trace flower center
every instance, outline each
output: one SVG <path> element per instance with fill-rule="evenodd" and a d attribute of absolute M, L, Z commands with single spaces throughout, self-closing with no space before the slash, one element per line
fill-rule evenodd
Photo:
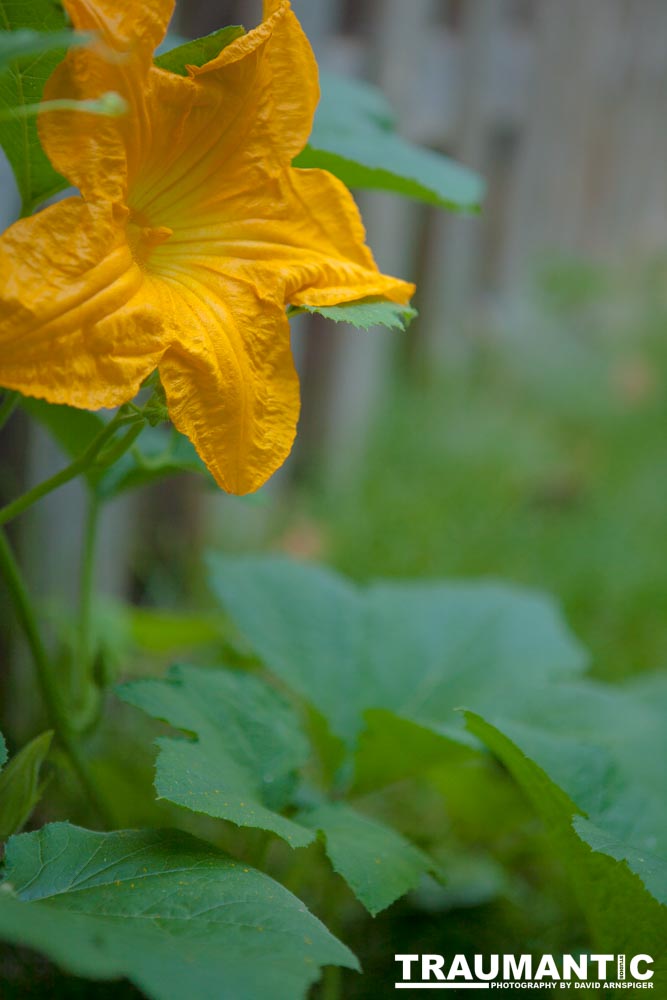
<path fill-rule="evenodd" d="M 152 250 L 169 239 L 173 232 L 171 228 L 164 226 L 152 226 L 142 213 L 131 211 L 127 226 L 127 236 L 133 258 L 141 266 L 145 266 L 148 262 Z"/>

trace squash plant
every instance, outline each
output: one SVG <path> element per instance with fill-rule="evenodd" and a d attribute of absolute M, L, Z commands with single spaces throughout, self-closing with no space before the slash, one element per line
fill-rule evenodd
<path fill-rule="evenodd" d="M 0 1 L 0 142 L 16 176 L 24 214 L 1 238 L 0 426 L 10 429 L 16 408 L 48 430 L 70 464 L 0 509 L 0 563 L 14 628 L 30 655 L 46 723 L 22 746 L 11 733 L 13 704 L 2 705 L 11 753 L 0 739 L 0 832 L 4 845 L 0 903 L 0 938 L 43 954 L 66 973 L 91 980 L 128 980 L 149 998 L 299 999 L 324 975 L 322 996 L 347 995 L 360 968 L 354 929 L 363 911 L 375 917 L 402 897 L 467 883 L 461 858 L 499 869 L 494 831 L 541 815 L 587 923 L 582 949 L 652 953 L 657 985 L 665 973 L 666 862 L 664 779 L 666 684 L 663 675 L 617 688 L 587 678 L 585 653 L 547 597 L 500 583 L 422 582 L 354 584 L 325 568 L 276 558 L 209 555 L 206 569 L 215 610 L 199 617 L 116 608 L 107 616 L 91 588 L 100 510 L 118 495 L 187 471 L 237 493 L 256 488 L 281 463 L 291 443 L 298 400 L 284 338 L 290 313 L 309 310 L 346 323 L 404 328 L 413 316 L 408 283 L 380 274 L 363 242 L 348 185 L 382 189 L 452 210 L 477 211 L 484 185 L 471 171 L 400 139 L 383 97 L 367 86 L 326 76 L 313 125 L 317 78 L 313 57 L 286 0 L 266 3 L 263 24 L 249 32 L 230 27 L 152 58 L 171 4 L 152 0 L 131 10 L 104 0 L 67 0 L 66 12 L 48 0 Z M 74 477 L 82 477 L 88 496 L 80 608 L 54 652 L 44 609 L 34 604 L 5 526 Z M 151 627 L 167 648 L 186 632 L 197 662 L 177 662 L 161 673 L 124 664 L 121 656 Z M 407 821 L 425 788 L 442 803 L 447 822 L 421 831 Z M 274 90 L 296 77 L 305 82 L 295 101 Z M 36 212 L 70 182 L 82 193 Z M 275 216 L 251 214 L 266 187 Z M 220 206 L 241 213 L 225 221 Z"/>

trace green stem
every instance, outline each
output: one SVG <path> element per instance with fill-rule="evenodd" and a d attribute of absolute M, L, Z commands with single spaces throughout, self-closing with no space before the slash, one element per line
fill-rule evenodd
<path fill-rule="evenodd" d="M 320 995 L 321 1000 L 339 1000 L 342 996 L 342 969 L 340 966 L 330 965 L 325 968 L 322 980 Z"/>
<path fill-rule="evenodd" d="M 6 392 L 0 405 L 0 431 L 9 420 L 9 419 L 18 405 L 20 400 L 20 396 L 18 392 L 9 391 Z"/>
<path fill-rule="evenodd" d="M 91 622 L 92 599 L 97 537 L 97 530 L 99 521 L 100 503 L 98 496 L 91 492 L 88 501 L 88 505 L 83 542 L 80 589 L 80 643 L 83 662 L 87 661 L 90 656 Z"/>
<path fill-rule="evenodd" d="M 89 492 L 88 504 L 83 541 L 80 582 L 79 615 L 79 629 L 77 651 L 71 677 L 73 698 L 75 705 L 77 698 L 90 690 L 90 669 L 93 652 L 91 643 L 93 590 L 97 536 L 100 508 L 100 498 L 93 492 Z"/>
<path fill-rule="evenodd" d="M 114 464 L 125 452 L 129 450 L 145 426 L 143 419 L 131 426 L 125 434 L 117 442 L 113 442 L 105 448 L 103 452 L 97 458 L 95 464 L 105 468 Z"/>
<path fill-rule="evenodd" d="M 100 797 L 88 765 L 75 738 L 70 729 L 69 723 L 53 671 L 39 632 L 34 611 L 25 582 L 8 542 L 4 531 L 0 530 L 0 571 L 6 582 L 21 627 L 30 650 L 49 721 L 80 782 L 88 800 L 106 825 L 109 819 L 106 808 Z"/>
<path fill-rule="evenodd" d="M 92 669 L 95 651 L 92 642 L 92 621 L 95 565 L 99 519 L 103 499 L 94 488 L 88 491 L 88 504 L 83 537 L 80 582 L 78 636 L 70 677 L 73 710 L 72 719 L 73 728 L 79 733 L 95 725 L 101 708 L 101 685 L 96 682 Z M 145 426 L 142 419 L 131 426 L 120 439 L 107 445 L 95 460 L 94 465 L 102 469 L 114 464 L 132 445 Z"/>
<path fill-rule="evenodd" d="M 53 476 L 29 490 L 19 498 L 0 509 L 0 526 L 21 514 L 40 499 L 71 480 L 86 470 L 95 460 L 104 446 L 113 436 L 118 428 L 129 423 L 136 423 L 138 419 L 135 415 L 127 416 L 120 410 L 116 415 L 95 438 L 79 458 Z"/>

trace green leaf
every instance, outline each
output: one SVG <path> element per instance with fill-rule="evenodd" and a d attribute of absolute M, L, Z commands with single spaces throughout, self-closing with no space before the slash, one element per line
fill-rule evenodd
<path fill-rule="evenodd" d="M 158 795 L 186 808 L 230 821 L 240 826 L 270 830 L 294 846 L 304 846 L 313 840 L 312 832 L 277 812 L 287 803 L 293 788 L 297 769 L 308 760 L 309 750 L 297 717 L 287 702 L 261 679 L 247 673 L 179 666 L 172 668 L 164 680 L 142 680 L 122 686 L 118 692 L 124 700 L 186 732 L 196 736 L 196 740 L 160 738 L 155 785 Z"/>
<path fill-rule="evenodd" d="M 205 476 L 212 482 L 210 474 L 189 439 L 173 428 L 157 427 L 146 427 L 132 449 L 106 471 L 98 481 L 97 486 L 98 493 L 104 498 L 111 498 L 129 490 L 136 489 L 174 475 L 189 472 Z"/>
<path fill-rule="evenodd" d="M 294 161 L 295 166 L 323 168 L 335 174 L 349 187 L 386 190 L 424 202 L 457 211 L 477 211 L 484 194 L 484 183 L 477 174 L 442 155 L 415 145 L 403 139 L 395 132 L 393 115 L 381 93 L 367 84 L 329 74 L 321 74 L 321 98 L 308 146 Z"/>
<path fill-rule="evenodd" d="M 27 56 L 32 56 L 50 52 L 56 49 L 63 49 L 76 44 L 81 45 L 88 43 L 92 37 L 88 34 L 75 32 L 69 29 L 45 32 L 26 29 L 12 30 L 0 30 L 0 72 L 4 71 L 10 63 Z M 10 6 L 5 3 L 5 7 Z"/>
<path fill-rule="evenodd" d="M 68 30 L 62 6 L 49 0 L 0 0 L 0 29 L 4 31 L 51 33 L 53 42 L 57 47 L 22 57 L 0 73 L 0 113 L 40 103 L 46 81 L 63 57 L 62 36 Z M 68 182 L 53 169 L 39 142 L 35 117 L 20 115 L 12 119 L 0 122 L 0 141 L 14 172 L 23 205 L 23 213 L 27 214 L 46 198 L 67 187 Z"/>
<path fill-rule="evenodd" d="M 493 724 L 561 789 L 585 816 L 576 818 L 574 824 L 576 831 L 591 847 L 627 864 L 659 901 L 667 905 L 667 804 L 665 800 L 664 762 L 667 758 L 667 731 L 664 721 L 667 704 L 667 676 L 658 675 L 618 687 L 589 682 L 567 685 L 548 692 L 541 705 L 535 704 L 530 723 L 492 715 Z"/>
<path fill-rule="evenodd" d="M 124 831 L 98 834 L 59 822 L 36 832 L 11 838 L 6 849 L 6 879 L 0 892 L 0 934 L 6 941 L 38 949 L 71 973 L 94 979 L 128 978 L 146 995 L 157 1000 L 211 1000 L 255 1000 L 262 996 L 283 1000 L 302 998 L 324 964 L 338 964 L 357 968 L 355 957 L 290 893 L 266 875 L 243 865 L 191 836 L 175 831 Z"/>
<path fill-rule="evenodd" d="M 365 330 L 375 326 L 381 326 L 400 331 L 405 331 L 410 323 L 417 315 L 417 311 L 412 307 L 397 304 L 383 299 L 369 298 L 362 300 L 329 307 L 313 306 L 304 306 L 289 310 L 291 314 L 302 312 L 314 313 L 337 322 L 343 322 Z"/>
<path fill-rule="evenodd" d="M 323 805 L 298 815 L 300 822 L 320 832 L 324 838 L 327 854 L 334 868 L 347 882 L 370 913 L 375 915 L 416 886 L 425 872 L 436 870 L 434 862 L 394 830 L 363 815 L 343 802 Z"/>
<path fill-rule="evenodd" d="M 200 38 L 189 41 L 157 56 L 154 61 L 158 67 L 180 75 L 188 76 L 187 67 L 192 66 L 200 67 L 214 58 L 227 46 L 245 33 L 243 26 L 228 26 Z"/>
<path fill-rule="evenodd" d="M 22 397 L 21 404 L 23 410 L 40 423 L 52 436 L 68 458 L 75 459 L 80 456 L 104 428 L 106 422 L 96 413 L 64 405 L 49 403 L 43 400 L 30 397 Z"/>
<path fill-rule="evenodd" d="M 630 871 L 639 877 L 648 891 L 663 907 L 667 907 L 667 860 L 664 856 L 660 857 L 643 848 L 638 848 L 620 840 L 581 816 L 575 816 L 573 820 L 573 828 L 581 839 L 594 851 L 624 863 Z M 664 924 L 667 926 L 667 917 Z"/>
<path fill-rule="evenodd" d="M 23 827 L 31 815 L 43 792 L 44 784 L 40 782 L 40 770 L 49 751 L 53 735 L 53 731 L 46 731 L 27 744 L 10 762 L 0 775 L 0 841 L 3 841 Z"/>
<path fill-rule="evenodd" d="M 194 736 L 195 740 L 160 738 L 156 783 L 158 795 L 186 808 L 231 821 L 239 826 L 260 828 L 277 834 L 294 847 L 307 846 L 320 830 L 333 865 L 372 914 L 378 912 L 414 886 L 423 872 L 432 869 L 434 863 L 397 833 L 341 804 L 322 804 L 289 820 L 279 812 L 290 805 L 296 782 L 296 772 L 308 761 L 310 753 L 297 716 L 283 698 L 261 678 L 247 673 L 179 666 L 171 669 L 165 680 L 142 680 L 121 686 L 119 693 L 124 700 Z"/>
<path fill-rule="evenodd" d="M 1 732 L 0 734 L 0 767 L 2 767 L 6 762 L 8 758 L 8 754 L 5 741 Z"/>
<path fill-rule="evenodd" d="M 362 589 L 327 569 L 278 558 L 225 558 L 213 555 L 209 561 L 212 587 L 223 608 L 248 645 L 272 671 L 323 714 L 336 734 L 353 744 L 361 726 L 365 709 L 384 708 L 463 741 L 470 740 L 455 709 L 463 705 L 479 711 L 509 705 L 517 712 L 550 682 L 578 676 L 586 661 L 579 643 L 571 636 L 551 602 L 530 590 L 493 583 L 377 583 Z"/>
<path fill-rule="evenodd" d="M 656 865 L 646 855 L 640 860 L 652 870 L 652 881 L 637 876 L 627 862 L 629 850 L 604 834 L 581 815 L 581 808 L 526 751 L 529 743 L 539 744 L 539 730 L 532 734 L 526 725 L 504 722 L 493 725 L 474 713 L 466 713 L 468 727 L 505 765 L 525 792 L 542 818 L 558 852 L 568 870 L 581 907 L 588 917 L 596 946 L 603 950 L 619 953 L 650 953 L 656 961 L 656 969 L 662 982 L 667 982 L 667 911 L 647 889 L 665 888 L 665 862 Z M 553 765 L 567 768 L 580 796 L 586 794 L 587 785 L 589 800 L 598 799 L 598 809 L 612 806 L 613 790 L 610 784 L 599 793 L 596 787 L 601 779 L 601 749 L 580 744 L 579 751 L 583 756 L 577 761 L 573 744 L 564 739 L 561 750 L 566 763 L 553 756 L 555 745 L 548 752 L 542 744 L 540 754 L 548 757 Z M 626 814 L 622 822 L 631 822 L 633 817 Z"/>
<path fill-rule="evenodd" d="M 540 702 L 536 700 L 528 718 L 519 720 L 497 710 L 489 719 L 500 727 L 557 783 L 591 820 L 618 838 L 628 840 L 639 849 L 667 854 L 667 804 L 665 800 L 664 762 L 667 758 L 667 731 L 664 720 L 667 703 L 667 678 L 660 676 L 662 691 L 655 678 L 652 682 L 649 698 L 644 689 L 644 682 L 627 684 L 619 687 L 586 681 L 560 686 L 545 693 Z"/>

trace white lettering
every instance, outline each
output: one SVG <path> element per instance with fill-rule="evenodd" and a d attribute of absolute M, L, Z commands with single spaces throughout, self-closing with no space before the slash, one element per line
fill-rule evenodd
<path fill-rule="evenodd" d="M 588 959 L 586 955 L 579 956 L 579 961 L 573 956 L 568 954 L 563 956 L 563 978 L 569 981 L 574 972 L 580 980 L 586 979 L 588 974 Z"/>
<path fill-rule="evenodd" d="M 543 955 L 534 976 L 535 980 L 540 980 L 547 976 L 556 980 L 560 980 L 560 975 L 554 959 L 551 955 Z"/>
<path fill-rule="evenodd" d="M 484 971 L 484 956 L 480 955 L 475 955 L 474 960 L 474 965 L 475 977 L 478 981 L 491 980 L 495 979 L 499 973 L 499 955 L 490 955 L 490 969 L 488 973 Z"/>
<path fill-rule="evenodd" d="M 460 976 L 467 980 L 473 981 L 473 977 L 466 959 L 464 955 L 455 955 L 448 972 L 448 979 L 451 980 Z"/>
<path fill-rule="evenodd" d="M 607 965 L 614 960 L 614 955 L 602 954 L 604 955 L 597 955 L 593 954 L 589 956 L 591 962 L 596 962 L 598 966 L 598 978 L 603 981 L 607 979 Z"/>
<path fill-rule="evenodd" d="M 532 957 L 529 955 L 521 955 L 517 963 L 515 956 L 507 954 L 503 956 L 503 978 L 506 979 L 514 978 L 516 980 L 523 978 L 532 979 Z"/>
<path fill-rule="evenodd" d="M 429 981 L 432 972 L 437 980 L 445 980 L 445 976 L 442 971 L 444 964 L 444 958 L 440 955 L 428 955 L 422 955 L 421 966 L 421 973 L 422 981 Z"/>
<path fill-rule="evenodd" d="M 639 969 L 640 962 L 648 965 L 653 964 L 653 960 L 651 956 L 642 954 L 633 957 L 630 961 L 630 971 L 632 978 L 640 980 L 647 980 L 653 978 L 653 970 L 648 969 L 642 973 Z"/>
<path fill-rule="evenodd" d="M 419 956 L 416 954 L 396 954 L 394 960 L 402 963 L 402 979 L 408 981 L 411 979 L 411 967 L 412 963 L 418 960 Z"/>

